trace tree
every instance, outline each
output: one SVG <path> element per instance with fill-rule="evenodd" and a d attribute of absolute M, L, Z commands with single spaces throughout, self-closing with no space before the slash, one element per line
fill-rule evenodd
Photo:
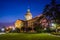
<path fill-rule="evenodd" d="M 39 24 L 35 26 L 34 29 L 36 31 L 39 33 L 43 32 L 43 28 L 42 28 L 41 24 Z"/>
<path fill-rule="evenodd" d="M 58 6 L 59 8 L 60 6 L 60 5 L 56 4 L 55 0 L 52 0 L 51 4 L 45 6 L 43 13 L 49 20 L 56 20 L 53 22 L 57 23 L 60 23 L 59 21 L 60 19 L 60 15 L 59 17 L 60 13 Z M 57 31 L 57 25 L 56 27 L 56 33 Z M 58 22 L 57 21 L 58 19 Z"/>

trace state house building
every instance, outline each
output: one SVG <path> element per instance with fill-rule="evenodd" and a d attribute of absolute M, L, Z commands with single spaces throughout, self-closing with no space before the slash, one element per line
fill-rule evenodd
<path fill-rule="evenodd" d="M 34 27 L 41 25 L 43 29 L 44 28 L 48 27 L 48 22 L 47 18 L 44 18 L 46 17 L 42 14 L 39 14 L 41 15 L 34 17 L 36 18 L 32 18 L 32 13 L 31 15 L 30 9 L 28 9 L 26 14 L 25 15 L 25 20 L 19 20 L 21 19 L 16 20 L 15 25 L 15 27 L 21 30 L 22 30 L 23 27 L 25 32 L 29 27 L 32 31 L 34 31 Z"/>

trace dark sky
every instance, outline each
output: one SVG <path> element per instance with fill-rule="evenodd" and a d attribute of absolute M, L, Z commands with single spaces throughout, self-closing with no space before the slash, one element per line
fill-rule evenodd
<path fill-rule="evenodd" d="M 33 16 L 34 17 L 42 13 L 43 10 L 46 4 L 48 4 L 52 1 L 50 0 L 0 0 L 0 23 L 9 23 L 14 22 L 18 19 L 24 20 L 26 18 L 24 17 L 28 8 L 29 5 L 31 12 Z M 60 0 L 57 0 L 57 4 L 58 2 L 59 4 Z"/>

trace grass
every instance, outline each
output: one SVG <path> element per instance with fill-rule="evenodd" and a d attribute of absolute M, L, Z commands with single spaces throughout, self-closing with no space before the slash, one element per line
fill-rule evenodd
<path fill-rule="evenodd" d="M 30 33 L 32 34 L 26 33 L 6 33 L 8 34 L 4 34 L 0 35 L 0 40 L 60 40 L 60 37 L 53 36 L 49 35 L 46 33 L 35 33 L 37 34 Z"/>

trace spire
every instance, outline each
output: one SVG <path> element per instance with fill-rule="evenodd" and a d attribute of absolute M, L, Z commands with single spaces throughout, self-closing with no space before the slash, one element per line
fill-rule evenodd
<path fill-rule="evenodd" d="M 28 7 L 26 15 L 31 15 L 30 8 L 30 0 L 28 0 L 28 4 L 27 7 Z"/>
<path fill-rule="evenodd" d="M 27 7 L 29 11 L 30 9 L 30 0 L 28 0 L 28 4 Z"/>
<path fill-rule="evenodd" d="M 28 6 L 27 13 L 25 15 L 25 19 L 28 20 L 32 19 L 32 15 L 30 11 L 30 0 L 28 0 L 28 4 L 27 8 Z"/>

